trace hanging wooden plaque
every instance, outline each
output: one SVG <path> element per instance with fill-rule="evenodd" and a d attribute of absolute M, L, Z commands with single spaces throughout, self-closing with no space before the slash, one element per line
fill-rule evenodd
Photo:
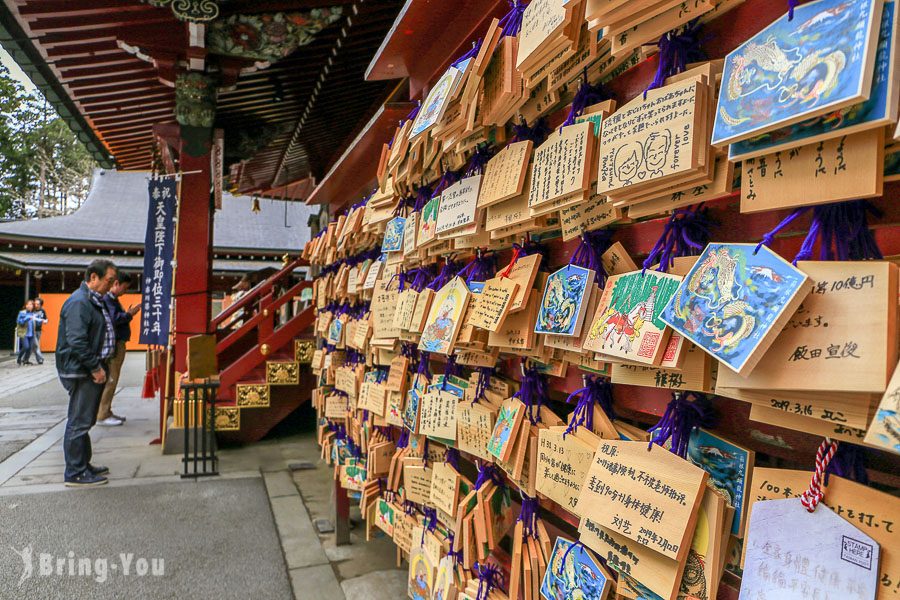
<path fill-rule="evenodd" d="M 579 509 L 582 515 L 603 526 L 636 541 L 669 558 L 683 563 L 697 519 L 697 509 L 708 476 L 706 472 L 657 445 L 649 446 L 642 442 L 604 440 L 597 450 L 578 500 Z"/>

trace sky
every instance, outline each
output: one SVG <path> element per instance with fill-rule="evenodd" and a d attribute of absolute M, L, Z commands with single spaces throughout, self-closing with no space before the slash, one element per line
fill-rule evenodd
<path fill-rule="evenodd" d="M 13 59 L 11 55 L 4 49 L 0 45 L 0 62 L 10 70 L 11 77 L 17 80 L 25 87 L 27 91 L 32 91 L 36 88 L 27 76 Z"/>

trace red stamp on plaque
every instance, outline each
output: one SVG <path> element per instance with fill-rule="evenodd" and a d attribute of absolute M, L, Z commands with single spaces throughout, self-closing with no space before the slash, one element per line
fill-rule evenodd
<path fill-rule="evenodd" d="M 678 347 L 680 339 L 680 335 L 673 334 L 670 338 L 663 356 L 663 361 L 671 361 L 675 359 L 676 351 Z"/>
<path fill-rule="evenodd" d="M 656 332 L 648 332 L 642 336 L 640 347 L 637 353 L 638 356 L 652 359 L 659 341 L 661 333 Z"/>

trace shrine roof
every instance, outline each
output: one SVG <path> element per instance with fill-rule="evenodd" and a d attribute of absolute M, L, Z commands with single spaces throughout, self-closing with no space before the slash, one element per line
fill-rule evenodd
<path fill-rule="evenodd" d="M 0 241 L 23 241 L 51 245 L 94 246 L 102 248 L 143 248 L 146 229 L 148 202 L 148 173 L 96 169 L 94 175 L 91 190 L 82 207 L 70 215 L 0 223 Z M 248 196 L 235 196 L 224 192 L 221 210 L 216 211 L 214 219 L 214 251 L 220 254 L 224 252 L 274 254 L 299 251 L 309 239 L 310 231 L 308 225 L 309 215 L 318 213 L 318 208 L 296 202 L 261 199 L 259 213 L 251 212 L 252 198 Z"/>

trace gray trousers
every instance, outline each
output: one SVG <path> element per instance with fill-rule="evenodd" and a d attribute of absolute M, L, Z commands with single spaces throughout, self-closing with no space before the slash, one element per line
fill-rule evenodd
<path fill-rule="evenodd" d="M 39 364 L 44 362 L 44 358 L 41 351 L 40 345 L 42 330 L 36 329 L 34 333 L 34 337 L 32 351 L 34 355 L 36 360 Z"/>
<path fill-rule="evenodd" d="M 92 457 L 92 451 L 89 431 L 96 424 L 97 413 L 104 385 L 95 383 L 89 376 L 79 378 L 59 378 L 69 395 L 68 418 L 65 429 L 63 445 L 65 461 L 65 479 L 69 480 L 85 473 Z"/>

